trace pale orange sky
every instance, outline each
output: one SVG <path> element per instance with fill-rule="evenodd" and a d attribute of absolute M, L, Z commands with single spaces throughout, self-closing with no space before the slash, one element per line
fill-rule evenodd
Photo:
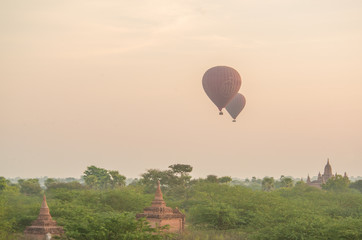
<path fill-rule="evenodd" d="M 276 0 L 212 1 L 192 0 L 147 0 L 133 1 L 105 0 L 54 1 L 44 0 L 0 0 L 0 176 L 11 177 L 57 177 L 80 176 L 89 164 L 115 170 L 128 177 L 137 177 L 148 168 L 166 169 L 170 164 L 183 163 L 193 165 L 193 177 L 204 177 L 208 174 L 243 178 L 288 175 L 299 177 L 313 176 L 322 171 L 328 157 L 334 172 L 346 172 L 351 176 L 362 176 L 362 0 Z M 218 111 L 203 91 L 201 80 L 206 69 L 217 65 L 228 65 L 238 70 L 244 80 L 240 91 L 247 99 L 246 107 L 233 124 L 229 115 L 219 116 Z"/>

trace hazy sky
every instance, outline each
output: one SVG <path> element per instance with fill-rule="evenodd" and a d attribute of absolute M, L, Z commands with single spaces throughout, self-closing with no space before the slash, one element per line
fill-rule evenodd
<path fill-rule="evenodd" d="M 237 0 L 232 1 L 208 0 L 140 0 L 136 1 L 106 0 L 0 0 L 0 176 L 11 177 L 57 177 L 80 176 L 87 166 L 94 165 L 119 172 L 128 177 L 137 177 L 150 168 L 166 169 L 170 164 L 183 163 L 193 165 L 193 177 L 204 177 L 208 174 L 243 178 L 288 175 L 299 177 L 313 176 L 322 171 L 329 157 L 334 172 L 342 173 L 346 171 L 350 176 L 362 176 L 362 0 Z M 231 66 L 239 71 L 243 82 L 240 91 L 247 98 L 247 105 L 234 124 L 226 112 L 222 117 L 202 89 L 201 79 L 207 69 L 219 65 Z"/>

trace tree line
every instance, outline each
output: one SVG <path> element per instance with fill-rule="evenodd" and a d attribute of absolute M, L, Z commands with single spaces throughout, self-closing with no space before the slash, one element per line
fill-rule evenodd
<path fill-rule="evenodd" d="M 87 239 L 103 240 L 122 239 L 291 239 L 362 239 L 362 180 L 350 183 L 348 179 L 338 176 L 327 181 L 322 190 L 309 186 L 302 181 L 295 181 L 289 177 L 282 176 L 278 179 L 267 177 L 260 179 L 254 177 L 250 180 L 234 180 L 228 176 L 209 175 L 205 178 L 192 179 L 190 175 L 193 169 L 191 165 L 173 164 L 166 170 L 150 169 L 126 186 L 126 178 L 117 171 L 90 166 L 83 172 L 82 183 L 75 181 L 64 182 L 51 178 L 46 179 L 44 190 L 40 185 L 38 179 L 20 179 L 16 184 L 0 176 L 0 239 L 21 239 L 24 229 L 36 219 L 39 212 L 42 194 L 46 193 L 51 214 L 58 224 L 64 227 L 66 234 L 63 239 Z M 141 212 L 153 200 L 157 180 L 160 180 L 165 200 L 168 206 L 177 207 L 186 214 L 187 229 L 183 235 L 172 235 L 150 228 L 145 219 L 136 219 L 134 215 Z"/>

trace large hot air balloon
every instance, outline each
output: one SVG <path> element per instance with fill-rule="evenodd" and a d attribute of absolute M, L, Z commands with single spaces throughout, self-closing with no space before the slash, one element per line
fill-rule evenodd
<path fill-rule="evenodd" d="M 220 112 L 219 114 L 222 115 L 222 110 L 237 93 L 241 86 L 241 78 L 238 72 L 234 69 L 230 67 L 224 66 L 217 66 L 207 70 L 203 76 L 202 81 L 203 87 L 207 95 L 218 108 Z"/>
<path fill-rule="evenodd" d="M 230 115 L 233 119 L 233 123 L 237 121 L 235 120 L 240 113 L 243 109 L 245 107 L 246 101 L 245 97 L 242 95 L 243 94 L 237 93 L 228 104 L 226 107 L 226 109 Z"/>

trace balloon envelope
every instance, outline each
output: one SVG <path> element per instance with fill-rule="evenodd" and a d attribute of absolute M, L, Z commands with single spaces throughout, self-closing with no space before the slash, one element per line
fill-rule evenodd
<path fill-rule="evenodd" d="M 241 94 L 239 93 L 237 93 L 228 104 L 226 107 L 226 109 L 233 119 L 235 120 L 240 113 L 243 109 L 245 107 L 246 101 L 245 97 Z"/>
<path fill-rule="evenodd" d="M 202 81 L 203 87 L 207 95 L 218 108 L 221 111 L 236 94 L 239 90 L 241 86 L 241 78 L 238 72 L 234 69 L 230 67 L 224 66 L 217 66 L 207 70 L 203 76 Z"/>

